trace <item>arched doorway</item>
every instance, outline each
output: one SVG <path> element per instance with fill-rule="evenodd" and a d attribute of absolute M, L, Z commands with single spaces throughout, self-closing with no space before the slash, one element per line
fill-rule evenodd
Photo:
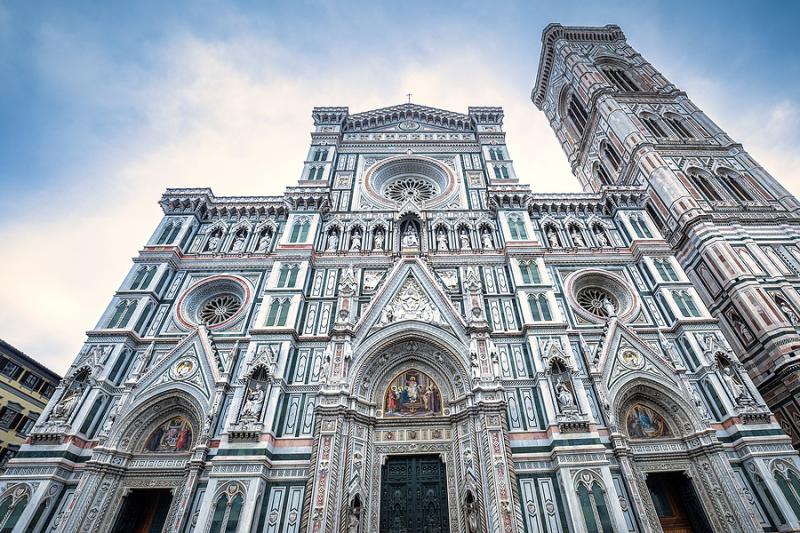
<path fill-rule="evenodd" d="M 614 416 L 616 420 L 614 446 L 634 500 L 639 508 L 639 517 L 644 530 L 668 533 L 702 533 L 708 531 L 759 531 L 760 526 L 751 508 L 746 506 L 740 498 L 729 461 L 722 451 L 714 432 L 684 400 L 662 384 L 638 378 L 628 384 L 616 395 Z"/>
<path fill-rule="evenodd" d="M 505 403 L 498 383 L 474 381 L 469 369 L 469 350 L 460 339 L 428 324 L 413 320 L 388 326 L 365 339 L 354 351 L 347 379 L 347 392 L 324 390 L 316 411 L 317 420 L 313 455 L 317 476 L 309 482 L 306 521 L 309 530 L 334 531 L 346 523 L 354 531 L 383 531 L 392 526 L 411 533 L 419 531 L 466 531 L 468 523 L 482 531 L 514 531 L 513 504 L 497 505 L 498 495 L 512 502 L 516 488 L 507 459 L 508 440 L 505 431 Z M 329 507 L 335 519 L 326 518 Z M 488 512 L 501 507 L 501 512 Z"/>

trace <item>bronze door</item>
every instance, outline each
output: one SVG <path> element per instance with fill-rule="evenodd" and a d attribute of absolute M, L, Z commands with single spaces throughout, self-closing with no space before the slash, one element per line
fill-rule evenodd
<path fill-rule="evenodd" d="M 449 529 L 445 467 L 438 456 L 402 456 L 388 458 L 382 470 L 380 533 L 447 533 Z"/>

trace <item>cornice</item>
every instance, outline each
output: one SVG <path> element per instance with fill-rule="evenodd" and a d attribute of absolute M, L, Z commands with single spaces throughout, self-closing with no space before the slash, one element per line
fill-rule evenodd
<path fill-rule="evenodd" d="M 625 40 L 624 32 L 616 25 L 607 25 L 603 27 L 588 27 L 568 26 L 555 23 L 547 25 L 542 34 L 542 45 L 536 81 L 531 94 L 531 99 L 540 110 L 544 101 L 553 67 L 555 54 L 555 45 L 560 39 L 579 42 L 610 42 L 618 40 Z"/>
<path fill-rule="evenodd" d="M 210 188 L 167 188 L 159 202 L 165 215 L 181 215 L 192 214 L 201 219 L 218 216 L 235 216 L 240 217 L 263 216 L 278 216 L 285 215 L 288 207 L 283 196 L 244 196 L 216 197 Z"/>
<path fill-rule="evenodd" d="M 343 126 L 343 131 L 347 132 L 358 131 L 404 120 L 416 120 L 434 125 L 465 131 L 475 131 L 472 116 L 441 109 L 410 103 L 403 104 L 366 111 L 348 116 Z"/>

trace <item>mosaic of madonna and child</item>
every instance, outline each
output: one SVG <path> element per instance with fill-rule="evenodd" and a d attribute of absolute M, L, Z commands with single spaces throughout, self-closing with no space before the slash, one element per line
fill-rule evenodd
<path fill-rule="evenodd" d="M 436 384 L 424 373 L 414 370 L 409 370 L 397 377 L 391 382 L 385 395 L 384 410 L 384 416 L 391 417 L 428 416 L 442 414 L 442 403 L 440 391 Z"/>
<path fill-rule="evenodd" d="M 190 448 L 192 441 L 192 428 L 188 421 L 182 417 L 175 417 L 156 428 L 147 440 L 145 444 L 146 451 L 155 452 L 179 452 L 186 451 Z"/>

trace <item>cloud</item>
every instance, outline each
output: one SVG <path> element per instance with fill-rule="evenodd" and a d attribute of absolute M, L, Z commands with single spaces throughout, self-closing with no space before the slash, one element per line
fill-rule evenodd
<path fill-rule="evenodd" d="M 390 57 L 363 56 L 353 69 L 340 69 L 337 64 L 321 64 L 305 52 L 291 49 L 265 36 L 243 33 L 227 39 L 205 39 L 190 32 L 179 32 L 163 46 L 148 49 L 148 68 L 114 61 L 101 46 L 46 26 L 40 36 L 40 69 L 44 80 L 62 90 L 62 99 L 81 98 L 80 108 L 90 115 L 74 126 L 93 150 L 51 184 L 17 199 L 14 221 L 3 223 L 5 255 L 16 260 L 0 262 L 1 279 L 16 280 L 6 285 L 6 304 L 0 307 L 0 330 L 7 339 L 58 372 L 64 371 L 82 345 L 85 330 L 93 327 L 131 265 L 130 261 L 162 217 L 157 202 L 166 187 L 212 187 L 217 195 L 278 194 L 298 180 L 310 138 L 312 106 L 319 105 L 350 105 L 351 113 L 400 103 L 405 92 L 413 91 L 417 102 L 462 112 L 470 105 L 505 105 L 510 148 L 519 174 L 526 181 L 536 181 L 542 190 L 564 190 L 566 179 L 574 182 L 546 121 L 521 92 L 505 83 L 502 76 L 490 76 L 480 84 L 475 84 L 474 68 L 491 61 L 478 47 L 424 48 L 414 60 L 397 48 Z M 107 135 L 95 125 L 105 115 L 105 120 L 121 125 Z M 59 206 L 53 218 L 42 218 L 40 205 Z M 542 146 L 549 145 L 554 154 L 543 154 Z"/>
<path fill-rule="evenodd" d="M 84 341 L 84 330 L 93 327 L 131 266 L 131 261 L 161 219 L 157 202 L 166 187 L 211 187 L 217 195 L 279 194 L 298 179 L 310 140 L 312 106 L 348 104 L 352 113 L 397 104 L 411 91 L 417 103 L 463 112 L 471 105 L 503 105 L 508 143 L 518 176 L 540 192 L 575 192 L 580 189 L 544 116 L 528 99 L 535 70 L 535 50 L 507 54 L 501 39 L 464 39 L 457 25 L 438 27 L 369 24 L 361 19 L 379 16 L 374 10 L 345 17 L 332 3 L 321 7 L 338 24 L 326 28 L 332 35 L 364 26 L 362 38 L 331 41 L 307 31 L 292 39 L 281 38 L 282 28 L 264 27 L 233 11 L 218 15 L 227 25 L 227 32 L 203 32 L 176 25 L 164 32 L 167 37 L 142 41 L 133 60 L 104 45 L 103 39 L 45 24 L 39 28 L 35 63 L 43 89 L 57 96 L 65 111 L 50 124 L 62 134 L 49 146 L 42 146 L 43 158 L 56 151 L 67 153 L 64 164 L 46 185 L 33 186 L 6 204 L 7 215 L 0 223 L 6 260 L 0 262 L 0 279 L 6 280 L 0 312 L 0 335 L 60 373 L 65 370 Z M 723 84 L 685 75 L 689 83 L 679 82 L 702 107 L 795 192 L 800 189 L 794 169 L 798 167 L 798 110 L 794 100 L 736 102 Z"/>

